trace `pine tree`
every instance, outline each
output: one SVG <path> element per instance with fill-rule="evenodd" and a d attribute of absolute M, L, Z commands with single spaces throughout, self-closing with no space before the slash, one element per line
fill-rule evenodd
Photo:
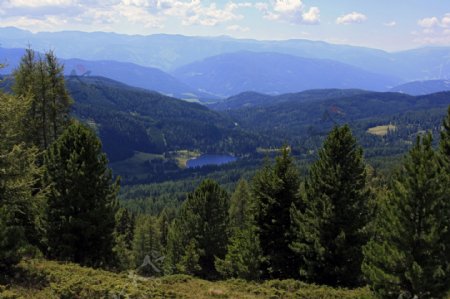
<path fill-rule="evenodd" d="M 380 200 L 376 221 L 376 228 L 375 235 L 364 248 L 364 261 L 362 267 L 364 273 L 376 293 L 383 298 L 398 298 L 401 294 L 402 298 L 443 298 L 450 288 L 450 250 L 449 227 L 450 199 L 445 180 L 448 179 L 437 161 L 437 156 L 432 147 L 432 137 L 430 133 L 422 138 L 418 137 L 416 144 L 405 158 L 401 169 L 396 175 L 390 192 L 387 198 Z"/>
<path fill-rule="evenodd" d="M 64 74 L 64 68 L 58 61 L 52 50 L 45 54 L 46 70 L 46 74 L 48 77 L 48 93 L 47 95 L 50 107 L 50 111 L 49 120 L 51 124 L 51 131 L 50 133 L 52 140 L 56 140 L 68 125 L 69 119 L 70 107 L 73 101 L 70 97 L 65 86 Z"/>
<path fill-rule="evenodd" d="M 440 146 L 440 156 L 442 160 L 441 162 L 442 162 L 448 173 L 450 173 L 450 106 L 449 106 L 447 111 L 447 115 L 444 119 L 441 133 Z"/>
<path fill-rule="evenodd" d="M 36 146 L 41 149 L 46 149 L 62 133 L 69 123 L 69 112 L 72 100 L 69 96 L 64 82 L 63 69 L 52 52 L 46 52 L 44 59 L 39 53 L 38 55 L 31 49 L 27 49 L 25 54 L 22 58 L 19 66 L 14 72 L 14 82 L 13 90 L 15 94 L 21 97 L 30 97 L 32 101 L 30 108 L 24 122 L 27 126 L 27 142 Z"/>
<path fill-rule="evenodd" d="M 132 245 L 135 265 L 139 274 L 149 276 L 162 275 L 162 250 L 160 242 L 160 233 L 158 229 L 158 223 L 156 218 L 152 216 L 143 215 L 137 218 L 134 234 L 134 237 Z"/>
<path fill-rule="evenodd" d="M 246 226 L 248 222 L 250 217 L 255 215 L 249 215 L 256 212 L 256 208 L 252 202 L 251 193 L 249 186 L 246 180 L 242 179 L 238 183 L 235 192 L 231 195 L 230 204 L 229 214 L 230 222 L 229 226 L 231 230 L 236 229 L 242 229 Z"/>
<path fill-rule="evenodd" d="M 292 244 L 292 248 L 302 259 L 300 275 L 309 281 L 322 284 L 345 286 L 353 286 L 361 283 L 362 246 L 366 243 L 366 235 L 364 231 L 369 221 L 369 208 L 368 204 L 370 196 L 366 187 L 366 172 L 361 149 L 352 135 L 348 126 L 334 128 L 330 133 L 324 143 L 323 147 L 319 152 L 319 158 L 312 166 L 308 177 L 301 189 L 301 200 L 299 204 L 292 208 L 293 225 L 297 234 L 296 239 Z"/>
<path fill-rule="evenodd" d="M 257 212 L 255 203 L 252 197 L 248 184 L 245 180 L 240 180 L 235 191 L 232 196 L 229 210 L 230 226 L 230 239 L 227 248 L 227 253 L 224 259 L 216 259 L 215 265 L 218 272 L 224 277 L 228 278 L 232 277 L 250 280 L 255 280 L 259 279 L 261 272 L 262 253 L 260 245 L 258 230 L 255 221 Z"/>
<path fill-rule="evenodd" d="M 45 156 L 44 164 L 46 169 L 44 180 L 50 187 L 47 210 L 47 229 L 48 255 L 52 258 L 94 266 L 104 266 L 111 263 L 116 209 L 116 195 L 118 188 L 118 181 L 113 183 L 106 156 L 101 149 L 101 144 L 94 132 L 80 123 L 74 122 L 50 147 Z"/>
<path fill-rule="evenodd" d="M 228 217 L 229 201 L 227 193 L 214 181 L 207 179 L 201 183 L 197 189 L 192 193 L 188 195 L 187 199 L 183 204 L 177 217 L 172 224 L 169 231 L 166 261 L 165 269 L 168 274 L 176 272 L 189 273 L 205 278 L 217 278 L 218 274 L 214 265 L 215 258 L 224 258 L 226 251 L 226 247 L 228 240 Z"/>
<path fill-rule="evenodd" d="M 22 99 L 0 93 L 0 134 L 1 138 L 0 143 L 0 272 L 9 271 L 20 259 L 25 250 L 30 245 L 37 245 L 39 233 L 40 216 L 38 208 L 42 203 L 42 193 L 36 192 L 33 188 L 40 174 L 40 170 L 35 163 L 37 155 L 36 149 L 26 147 L 23 142 L 23 134 L 22 121 L 29 107 L 29 102 L 26 98 Z"/>
<path fill-rule="evenodd" d="M 116 263 L 116 267 L 121 270 L 131 269 L 134 265 L 133 266 L 132 244 L 134 236 L 134 231 L 135 223 L 133 215 L 125 208 L 119 208 L 115 216 L 115 224 L 114 237 L 115 243 L 113 251 L 117 260 Z"/>
<path fill-rule="evenodd" d="M 291 226 L 290 209 L 292 204 L 298 201 L 298 190 L 300 181 L 298 171 L 291 156 L 289 147 L 283 147 L 281 156 L 277 157 L 274 166 L 266 165 L 263 170 L 259 171 L 253 179 L 253 193 L 256 201 L 257 211 L 257 217 L 256 222 L 258 229 L 261 247 L 263 254 L 264 263 L 262 266 L 264 277 L 277 278 L 292 278 L 298 276 L 298 260 L 290 247 L 293 237 L 291 230 Z"/>

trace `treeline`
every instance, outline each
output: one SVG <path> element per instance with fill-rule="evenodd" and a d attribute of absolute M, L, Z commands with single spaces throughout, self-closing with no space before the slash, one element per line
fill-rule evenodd
<path fill-rule="evenodd" d="M 17 71 L 13 95 L 0 94 L 0 268 L 3 279 L 14 274 L 16 264 L 24 257 L 41 257 L 118 271 L 134 269 L 141 275 L 156 276 L 184 273 L 207 279 L 238 278 L 257 281 L 269 279 L 297 279 L 312 283 L 351 288 L 368 284 L 380 298 L 443 298 L 450 290 L 450 106 L 444 122 L 438 149 L 434 149 L 431 134 L 421 134 L 388 183 L 384 183 L 365 162 L 362 149 L 348 126 L 337 126 L 332 129 L 319 150 L 318 157 L 306 174 L 296 165 L 290 146 L 284 146 L 273 164 L 269 160 L 248 180 L 241 179 L 231 195 L 211 178 L 201 182 L 196 189 L 188 194 L 180 206 L 174 202 L 164 207 L 160 203 L 153 215 L 133 213 L 118 204 L 117 195 L 119 183 L 113 179 L 99 140 L 94 131 L 67 116 L 71 102 L 65 89 L 61 65 L 52 68 L 51 59 L 34 55 L 29 49 Z M 52 88 L 50 82 L 58 82 L 59 89 Z M 44 56 L 54 57 L 51 52 Z"/>
<path fill-rule="evenodd" d="M 450 107 L 444 123 L 439 149 L 433 149 L 431 133 L 419 136 L 414 146 L 404 158 L 399 169 L 392 174 L 391 179 L 386 185 L 364 161 L 362 148 L 358 144 L 348 126 L 336 127 L 330 132 L 319 152 L 319 157 L 312 165 L 307 176 L 302 178 L 287 145 L 273 163 L 267 162 L 250 181 L 241 180 L 231 196 L 213 180 L 206 180 L 190 193 L 180 207 L 165 208 L 158 216 L 140 215 L 124 236 L 130 241 L 121 254 L 128 258 L 128 263 L 146 275 L 161 275 L 184 273 L 207 279 L 238 278 L 249 280 L 284 279 L 298 279 L 312 283 L 351 288 L 369 284 L 374 292 L 381 298 L 443 298 L 450 290 L 450 139 Z M 157 264 L 144 264 L 142 257 L 155 252 Z"/>

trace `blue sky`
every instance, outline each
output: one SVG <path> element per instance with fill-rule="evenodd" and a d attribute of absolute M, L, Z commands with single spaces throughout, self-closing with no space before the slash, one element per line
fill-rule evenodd
<path fill-rule="evenodd" d="M 59 31 L 64 30 L 103 31 L 143 35 L 159 33 L 211 36 L 227 35 L 238 38 L 249 38 L 269 40 L 298 39 L 320 40 L 335 43 L 365 46 L 393 51 L 431 45 L 439 45 L 450 46 L 450 0 L 268 0 L 264 1 L 228 0 L 213 1 L 209 0 L 0 0 L 0 27 L 12 26 L 33 31 Z"/>

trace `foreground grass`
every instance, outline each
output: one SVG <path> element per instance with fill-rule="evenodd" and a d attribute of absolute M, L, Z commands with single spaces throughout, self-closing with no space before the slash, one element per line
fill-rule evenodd
<path fill-rule="evenodd" d="M 14 277 L 0 283 L 0 298 L 35 298 L 39 299 L 68 298 L 109 298 L 113 299 L 126 298 L 262 298 L 281 298 L 365 298 L 374 298 L 367 288 L 353 290 L 339 289 L 305 284 L 294 280 L 288 280 L 280 281 L 274 280 L 261 283 L 248 282 L 241 280 L 234 280 L 211 282 L 183 275 L 178 275 L 147 279 L 137 276 L 133 272 L 119 274 L 77 266 L 79 265 L 40 260 L 26 260 L 20 264 Z"/>

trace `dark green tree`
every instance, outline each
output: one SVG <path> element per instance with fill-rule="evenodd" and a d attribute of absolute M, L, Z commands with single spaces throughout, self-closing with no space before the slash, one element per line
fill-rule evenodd
<path fill-rule="evenodd" d="M 260 171 L 255 176 L 253 180 L 253 192 L 257 208 L 257 216 L 256 220 L 264 262 L 262 265 L 263 277 L 268 278 L 287 278 L 298 277 L 298 260 L 295 254 L 290 247 L 293 240 L 293 235 L 291 229 L 290 209 L 293 204 L 298 201 L 298 190 L 300 181 L 298 171 L 291 156 L 289 147 L 284 147 L 280 156 L 276 158 L 275 166 L 267 165 Z"/>
<path fill-rule="evenodd" d="M 42 197 L 42 192 L 38 192 L 33 188 L 37 179 L 41 174 L 41 169 L 36 165 L 37 149 L 26 147 L 23 142 L 23 132 L 22 121 L 28 109 L 28 102 L 26 98 L 22 99 L 0 93 L 0 213 L 0 272 L 7 271 L 18 262 L 25 251 L 29 251 L 31 245 L 38 245 L 40 221 L 39 208 L 43 204 Z"/>
<path fill-rule="evenodd" d="M 111 263 L 114 240 L 113 236 L 117 206 L 116 194 L 118 190 L 118 181 L 113 182 L 106 155 L 102 151 L 100 141 L 91 129 L 75 121 L 58 139 L 48 150 L 44 158 L 45 172 L 44 181 L 50 188 L 47 203 L 47 231 L 48 253 L 49 257 L 60 260 L 77 262 L 84 265 L 97 266 L 105 266 Z"/>
<path fill-rule="evenodd" d="M 134 235 L 135 221 L 134 217 L 127 209 L 122 207 L 123 208 L 119 208 L 115 216 L 115 224 L 114 237 L 115 243 L 114 248 L 115 258 L 117 259 L 116 266 L 118 269 L 123 270 L 130 269 L 134 267 L 132 250 L 132 244 Z"/>
<path fill-rule="evenodd" d="M 156 216 L 142 215 L 137 218 L 134 234 L 133 244 L 132 244 L 135 267 L 139 274 L 148 276 L 161 275 L 162 273 L 162 250 L 160 242 L 160 233 Z"/>
<path fill-rule="evenodd" d="M 62 133 L 69 123 L 69 113 L 72 100 L 68 94 L 65 84 L 63 73 L 63 67 L 57 60 L 52 51 L 46 53 L 44 57 L 35 53 L 32 49 L 28 48 L 22 58 L 19 66 L 14 72 L 14 83 L 13 90 L 16 95 L 23 97 L 30 97 L 32 100 L 29 111 L 24 120 L 27 127 L 26 133 L 26 140 L 29 144 L 33 144 L 42 149 L 46 149 Z"/>
<path fill-rule="evenodd" d="M 364 248 L 364 261 L 362 267 L 364 274 L 377 294 L 382 298 L 398 298 L 401 294 L 402 298 L 443 298 L 450 288 L 450 248 L 449 229 L 450 197 L 444 180 L 449 176 L 444 176 L 435 152 L 432 147 L 432 137 L 430 133 L 422 137 L 418 137 L 417 142 L 406 157 L 401 168 L 395 177 L 389 195 L 380 201 L 375 225 L 376 229 L 374 236 Z"/>
<path fill-rule="evenodd" d="M 248 183 L 244 180 L 240 180 L 232 196 L 229 213 L 230 223 L 230 239 L 227 248 L 227 253 L 224 259 L 216 259 L 216 269 L 222 276 L 228 278 L 232 277 L 250 280 L 255 280 L 259 279 L 261 272 L 262 253 L 260 245 L 258 230 L 256 224 L 257 209 L 249 188 Z"/>
<path fill-rule="evenodd" d="M 442 161 L 443 165 L 446 169 L 448 174 L 449 172 L 450 174 L 450 106 L 449 106 L 447 111 L 447 115 L 444 119 L 441 133 L 440 146 L 440 154 Z"/>
<path fill-rule="evenodd" d="M 369 221 L 369 202 L 370 196 L 366 183 L 366 166 L 364 162 L 362 149 L 357 143 L 348 126 L 336 127 L 330 132 L 319 153 L 319 158 L 310 169 L 309 175 L 301 189 L 301 202 L 292 208 L 293 225 L 296 232 L 296 239 L 292 244 L 292 248 L 302 259 L 300 270 L 300 275 L 308 281 L 323 284 L 345 286 L 354 286 L 361 283 L 362 246 L 368 241 L 365 231 Z"/>
<path fill-rule="evenodd" d="M 228 219 L 229 201 L 227 193 L 214 181 L 207 179 L 200 184 L 196 190 L 188 195 L 187 199 L 183 204 L 176 218 L 170 228 L 168 240 L 166 262 L 166 273 L 173 273 L 179 272 L 193 274 L 205 278 L 217 278 L 218 274 L 214 266 L 215 258 L 222 258 L 225 256 L 228 239 Z"/>

